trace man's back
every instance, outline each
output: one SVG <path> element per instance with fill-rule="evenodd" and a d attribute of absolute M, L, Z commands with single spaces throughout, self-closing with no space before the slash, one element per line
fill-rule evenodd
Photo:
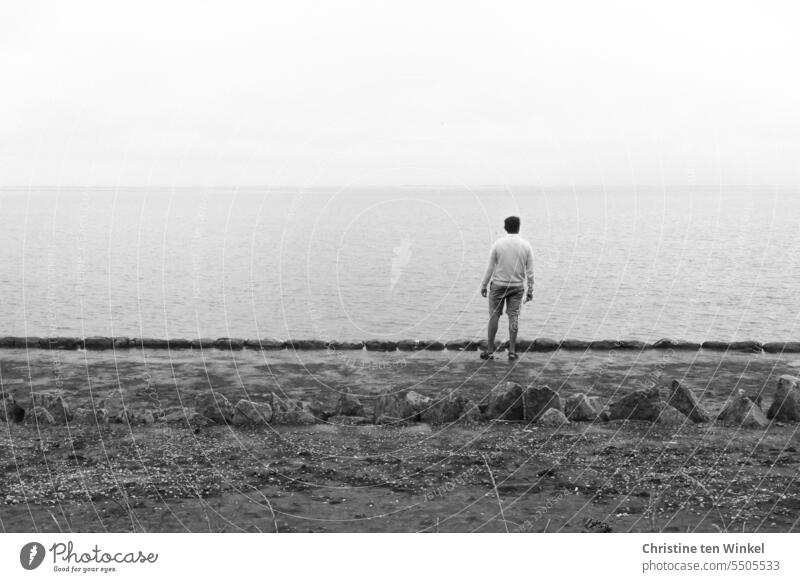
<path fill-rule="evenodd" d="M 493 283 L 504 286 L 523 286 L 527 276 L 529 287 L 533 285 L 533 252 L 530 243 L 516 234 L 508 234 L 495 242 L 491 248 L 489 266 L 482 285 L 486 286 L 491 278 Z"/>

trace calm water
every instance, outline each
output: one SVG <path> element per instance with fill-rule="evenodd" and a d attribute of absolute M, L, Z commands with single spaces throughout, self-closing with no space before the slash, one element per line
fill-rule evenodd
<path fill-rule="evenodd" d="M 400 338 L 439 339 L 483 336 L 487 306 L 478 289 L 491 241 L 502 234 L 502 217 L 515 212 L 523 217 L 523 234 L 535 246 L 536 301 L 522 309 L 522 335 L 526 337 L 735 339 L 800 340 L 800 196 L 788 191 L 674 191 L 464 190 L 402 189 L 286 191 L 199 189 L 145 190 L 0 191 L 0 335 L 120 335 L 166 337 Z"/>

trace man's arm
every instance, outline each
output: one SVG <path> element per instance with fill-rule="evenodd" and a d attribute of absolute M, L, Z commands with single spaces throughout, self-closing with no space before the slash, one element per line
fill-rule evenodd
<path fill-rule="evenodd" d="M 525 268 L 527 280 L 527 286 L 526 301 L 530 301 L 533 295 L 534 275 L 534 271 L 533 254 L 532 247 L 528 243 L 528 251 L 526 261 L 526 266 Z"/>
<path fill-rule="evenodd" d="M 483 296 L 486 296 L 487 287 L 494 271 L 496 264 L 496 248 L 493 244 L 490 252 L 489 263 L 481 284 L 481 292 Z"/>

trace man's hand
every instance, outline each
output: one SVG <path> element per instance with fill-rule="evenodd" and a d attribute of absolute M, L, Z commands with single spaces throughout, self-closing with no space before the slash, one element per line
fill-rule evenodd
<path fill-rule="evenodd" d="M 487 294 L 488 292 L 486 287 L 482 287 L 481 290 L 481 294 L 483 298 L 487 297 Z"/>
<path fill-rule="evenodd" d="M 533 298 L 533 289 L 531 288 L 529 288 L 526 294 L 524 301 L 524 303 L 530 302 Z"/>

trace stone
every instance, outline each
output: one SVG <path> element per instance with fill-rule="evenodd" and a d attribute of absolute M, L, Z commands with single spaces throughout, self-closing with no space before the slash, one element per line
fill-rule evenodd
<path fill-rule="evenodd" d="M 25 410 L 20 406 L 18 404 L 12 395 L 4 392 L 0 398 L 0 421 L 8 423 L 19 423 L 23 421 L 25 417 Z"/>
<path fill-rule="evenodd" d="M 419 348 L 423 350 L 432 351 L 441 351 L 445 349 L 445 345 L 443 342 L 435 340 L 424 340 L 419 343 Z"/>
<path fill-rule="evenodd" d="M 615 350 L 621 348 L 621 342 L 614 340 L 597 340 L 589 342 L 589 349 L 596 350 Z"/>
<path fill-rule="evenodd" d="M 232 420 L 232 424 L 239 426 L 265 426 L 269 424 L 273 417 L 272 407 L 267 403 L 258 403 L 244 399 L 240 399 L 234 408 Z"/>
<path fill-rule="evenodd" d="M 703 423 L 711 421 L 711 417 L 707 410 L 701 405 L 692 390 L 682 384 L 677 380 L 672 380 L 667 404 L 679 411 L 695 423 Z"/>
<path fill-rule="evenodd" d="M 619 349 L 626 350 L 630 350 L 641 351 L 648 350 L 653 348 L 653 344 L 641 341 L 635 340 L 623 340 L 619 342 Z"/>
<path fill-rule="evenodd" d="M 391 426 L 402 426 L 408 423 L 403 419 L 398 417 L 387 415 L 379 415 L 374 419 L 374 424 L 378 425 Z"/>
<path fill-rule="evenodd" d="M 326 341 L 314 339 L 302 339 L 300 340 L 287 340 L 286 345 L 287 349 L 307 351 L 312 350 L 323 350 L 327 349 Z"/>
<path fill-rule="evenodd" d="M 274 351 L 286 348 L 286 342 L 276 339 L 246 339 L 243 346 L 247 349 L 263 351 Z"/>
<path fill-rule="evenodd" d="M 701 344 L 702 348 L 707 350 L 722 351 L 737 351 L 755 353 L 761 352 L 763 348 L 762 343 L 752 340 L 746 341 L 736 341 L 732 342 L 722 341 L 706 341 Z"/>
<path fill-rule="evenodd" d="M 65 424 L 72 420 L 73 417 L 69 406 L 61 393 L 38 392 L 32 394 L 32 407 L 39 406 L 46 409 L 50 413 L 57 424 Z"/>
<path fill-rule="evenodd" d="M 571 421 L 593 421 L 597 420 L 602 410 L 602 406 L 598 400 L 591 399 L 585 394 L 581 393 L 570 396 L 566 400 L 564 410 L 567 418 Z"/>
<path fill-rule="evenodd" d="M 445 346 L 447 350 L 456 351 L 463 351 L 467 350 L 469 345 L 472 343 L 471 340 L 463 339 L 453 340 L 445 342 Z"/>
<path fill-rule="evenodd" d="M 106 424 L 108 421 L 108 415 L 104 408 L 85 408 L 81 407 L 74 410 L 72 423 L 76 424 L 93 425 Z"/>
<path fill-rule="evenodd" d="M 274 412 L 272 420 L 273 424 L 294 425 L 312 425 L 317 423 L 317 419 L 309 412 L 301 410 L 290 410 L 292 411 L 278 412 Z"/>
<path fill-rule="evenodd" d="M 0 348 L 15 348 L 15 337 L 9 336 L 2 336 L 0 339 Z"/>
<path fill-rule="evenodd" d="M 605 419 L 610 420 L 641 420 L 653 422 L 656 421 L 664 405 L 657 388 L 653 387 L 646 389 L 641 389 L 628 394 L 609 404 L 607 408 L 604 412 Z"/>
<path fill-rule="evenodd" d="M 405 394 L 404 400 L 405 406 L 402 410 L 405 415 L 400 417 L 414 421 L 420 421 L 422 413 L 426 411 L 433 403 L 432 399 L 417 392 L 409 389 Z"/>
<path fill-rule="evenodd" d="M 285 412 L 298 411 L 302 410 L 302 405 L 298 402 L 288 397 L 277 395 L 279 394 L 273 392 L 268 395 L 268 402 L 271 406 L 273 410 L 273 414 L 280 412 Z"/>
<path fill-rule="evenodd" d="M 743 428 L 763 428 L 768 425 L 768 421 L 762 410 L 746 396 L 744 391 L 739 389 L 732 394 L 717 417 L 718 421 L 725 424 L 740 426 Z"/>
<path fill-rule="evenodd" d="M 466 400 L 464 403 L 464 410 L 460 419 L 460 421 L 473 423 L 476 422 L 480 422 L 484 420 L 484 416 L 477 404 L 470 400 Z"/>
<path fill-rule="evenodd" d="M 395 392 L 387 389 L 377 394 L 374 405 L 374 420 L 376 424 L 380 424 L 379 421 L 381 417 L 386 417 L 399 419 L 404 417 L 404 409 L 400 396 Z"/>
<path fill-rule="evenodd" d="M 345 389 L 340 395 L 338 399 L 334 414 L 336 416 L 364 416 L 364 407 L 357 397 L 352 394 L 349 389 Z"/>
<path fill-rule="evenodd" d="M 559 427 L 570 424 L 570 422 L 561 410 L 554 408 L 549 408 L 537 418 L 537 425 L 552 427 Z"/>
<path fill-rule="evenodd" d="M 657 341 L 652 345 L 653 349 L 667 349 L 691 351 L 700 350 L 701 344 L 696 342 L 691 342 L 683 340 L 677 340 L 666 338 Z"/>
<path fill-rule="evenodd" d="M 137 338 L 132 340 L 135 347 L 139 347 L 145 349 L 167 349 L 169 345 L 168 341 L 166 339 L 156 338 Z"/>
<path fill-rule="evenodd" d="M 769 353 L 800 353 L 800 342 L 771 342 L 763 344 L 763 351 Z"/>
<path fill-rule="evenodd" d="M 112 338 L 114 349 L 127 349 L 132 347 L 132 340 L 128 337 L 119 336 Z"/>
<path fill-rule="evenodd" d="M 460 419 L 464 413 L 467 400 L 463 396 L 456 394 L 448 393 L 441 398 L 432 402 L 428 407 L 421 411 L 420 416 L 421 421 L 433 425 L 452 423 Z"/>
<path fill-rule="evenodd" d="M 192 349 L 213 349 L 216 340 L 212 338 L 199 338 L 191 341 L 191 345 Z"/>
<path fill-rule="evenodd" d="M 172 350 L 187 349 L 192 349 L 192 342 L 187 339 L 183 339 L 177 338 L 175 339 L 168 339 L 167 342 L 168 347 Z"/>
<path fill-rule="evenodd" d="M 39 342 L 39 347 L 46 349 L 57 350 L 77 350 L 80 346 L 81 342 L 81 338 L 75 337 L 53 337 L 51 338 L 42 338 Z"/>
<path fill-rule="evenodd" d="M 343 415 L 339 416 L 335 415 L 330 417 L 327 421 L 332 424 L 340 425 L 345 426 L 361 426 L 371 424 L 371 420 L 366 417 L 362 416 L 345 416 Z"/>
<path fill-rule="evenodd" d="M 560 349 L 571 351 L 583 351 L 588 350 L 591 342 L 580 340 L 566 339 L 560 342 Z"/>
<path fill-rule="evenodd" d="M 16 337 L 14 339 L 13 348 L 23 348 L 27 349 L 34 348 L 38 348 L 42 338 L 38 337 Z"/>
<path fill-rule="evenodd" d="M 547 386 L 538 387 L 530 386 L 523 391 L 523 419 L 527 421 L 536 421 L 549 409 L 554 409 L 563 412 L 563 405 L 559 396 L 556 391 Z"/>
<path fill-rule="evenodd" d="M 667 426 L 681 426 L 687 423 L 689 419 L 684 413 L 669 405 L 665 404 L 662 408 L 660 413 L 656 419 L 656 423 Z"/>
<path fill-rule="evenodd" d="M 106 418 L 108 422 L 124 423 L 131 424 L 133 419 L 133 414 L 126 405 L 125 399 L 120 389 L 115 389 L 107 396 L 98 402 L 97 408 L 105 410 Z"/>
<path fill-rule="evenodd" d="M 25 417 L 25 423 L 32 425 L 44 425 L 49 426 L 57 424 L 55 420 L 48 410 L 40 406 L 34 406 Z"/>
<path fill-rule="evenodd" d="M 194 409 L 185 407 L 177 407 L 177 409 L 171 411 L 166 414 L 163 419 L 165 423 L 172 424 L 183 425 L 192 428 L 199 428 L 211 425 L 213 421 L 204 416 Z"/>
<path fill-rule="evenodd" d="M 87 350 L 107 350 L 113 348 L 113 340 L 111 337 L 97 336 L 92 336 L 83 339 L 83 347 Z"/>
<path fill-rule="evenodd" d="M 333 412 L 326 408 L 324 404 L 318 399 L 311 399 L 313 400 L 301 402 L 301 409 L 311 414 L 316 418 L 322 421 L 326 420 L 333 415 Z"/>
<path fill-rule="evenodd" d="M 536 352 L 546 352 L 555 351 L 559 349 L 561 345 L 559 341 L 549 338 L 538 338 L 533 341 L 533 345 L 531 346 L 530 350 Z"/>
<path fill-rule="evenodd" d="M 213 390 L 207 390 L 196 395 L 194 401 L 194 408 L 198 413 L 214 422 L 223 424 L 228 423 L 232 420 L 234 412 L 232 406 L 224 395 Z"/>
<path fill-rule="evenodd" d="M 487 405 L 485 413 L 485 417 L 489 419 L 507 420 L 511 421 L 518 420 L 523 420 L 524 416 L 523 394 L 523 390 L 522 386 L 514 382 L 508 381 L 497 385 L 491 390 L 487 396 Z"/>
<path fill-rule="evenodd" d="M 767 417 L 770 419 L 783 422 L 791 422 L 800 421 L 800 378 L 789 375 L 782 375 L 779 379 L 772 403 L 767 412 Z"/>
<path fill-rule="evenodd" d="M 371 340 L 366 340 L 365 345 L 367 351 L 377 351 L 382 352 L 395 351 L 397 348 L 397 343 L 393 341 Z"/>
<path fill-rule="evenodd" d="M 225 337 L 223 338 L 219 338 L 215 341 L 214 346 L 216 349 L 230 351 L 236 351 L 244 349 L 244 339 L 238 338 L 229 338 Z"/>
<path fill-rule="evenodd" d="M 360 341 L 332 341 L 327 343 L 327 348 L 330 350 L 363 350 L 364 346 L 364 343 Z"/>
<path fill-rule="evenodd" d="M 420 347 L 419 343 L 415 340 L 400 340 L 397 344 L 398 350 L 403 351 L 417 351 Z"/>

